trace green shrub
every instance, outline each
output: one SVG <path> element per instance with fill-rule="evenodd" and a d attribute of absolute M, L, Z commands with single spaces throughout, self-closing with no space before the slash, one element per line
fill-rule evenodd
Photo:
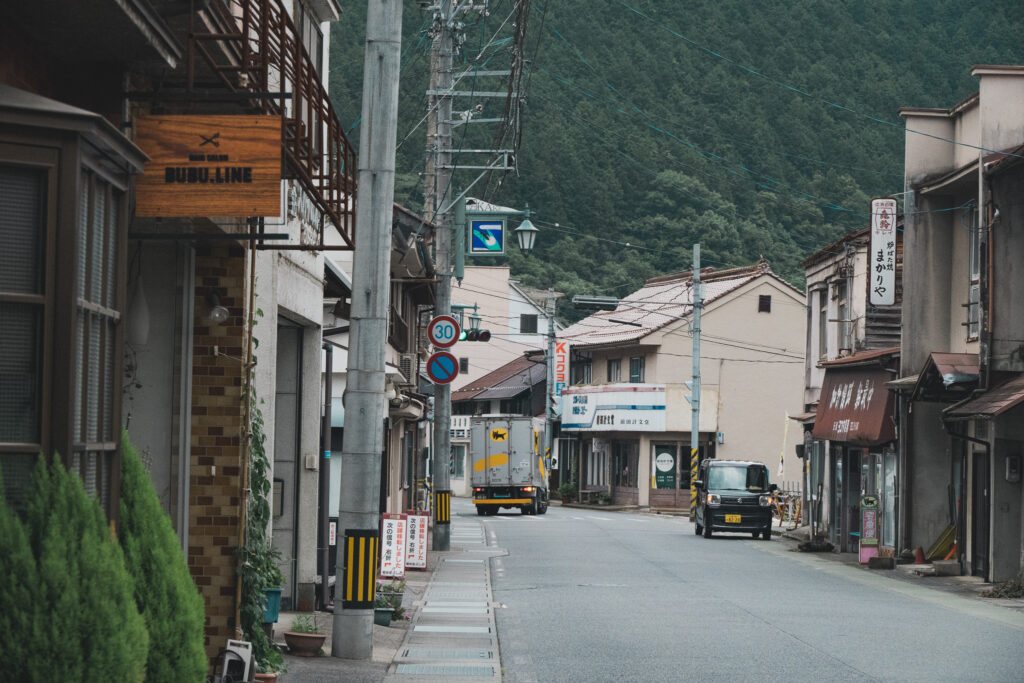
<path fill-rule="evenodd" d="M 0 654 L 6 680 L 117 681 L 143 681 L 148 647 L 147 631 L 132 594 L 133 582 L 124 565 L 123 555 L 97 502 L 87 494 L 79 477 L 66 471 L 59 461 L 50 466 L 41 457 L 32 475 L 24 517 L 20 520 L 5 502 L 0 500 L 0 569 L 4 627 Z"/>
<path fill-rule="evenodd" d="M 564 501 L 571 501 L 576 497 L 577 481 L 568 481 L 561 484 L 558 489 L 559 496 Z"/>
<path fill-rule="evenodd" d="M 126 568 L 134 580 L 134 599 L 145 620 L 150 642 L 147 663 L 147 679 L 154 681 L 204 681 L 208 669 L 204 645 L 204 604 L 190 573 L 177 535 L 161 506 L 155 490 L 135 450 L 125 434 L 122 439 L 121 494 L 120 502 L 121 516 L 118 534 L 124 554 Z"/>

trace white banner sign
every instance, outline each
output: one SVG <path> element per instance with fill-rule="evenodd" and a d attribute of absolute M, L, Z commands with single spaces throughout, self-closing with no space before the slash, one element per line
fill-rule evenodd
<path fill-rule="evenodd" d="M 407 518 L 408 526 L 408 537 L 405 563 L 408 568 L 426 569 L 427 565 L 427 547 L 428 515 L 413 515 L 409 514 Z"/>
<path fill-rule="evenodd" d="M 561 406 L 562 431 L 666 431 L 666 390 L 664 385 L 641 385 L 619 384 L 594 387 L 570 387 L 563 390 Z"/>
<path fill-rule="evenodd" d="M 871 241 L 869 262 L 870 292 L 870 304 L 875 305 L 893 305 L 895 301 L 896 247 L 896 223 L 897 201 L 891 198 L 872 199 Z"/>
<path fill-rule="evenodd" d="M 382 518 L 381 535 L 381 549 L 380 576 L 387 578 L 404 578 L 405 574 L 406 546 L 406 536 L 407 522 L 404 514 L 384 514 Z"/>

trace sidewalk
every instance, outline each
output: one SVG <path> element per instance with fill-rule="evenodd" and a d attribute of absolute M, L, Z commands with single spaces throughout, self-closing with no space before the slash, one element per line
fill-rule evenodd
<path fill-rule="evenodd" d="M 285 654 L 285 672 L 278 677 L 279 681 L 323 682 L 346 681 L 373 683 L 390 680 L 443 682 L 455 677 L 465 683 L 500 681 L 501 673 L 490 581 L 490 557 L 502 554 L 503 550 L 490 546 L 481 521 L 462 516 L 451 525 L 451 550 L 443 552 L 428 551 L 426 570 L 406 570 L 405 589 L 402 605 L 408 617 L 388 627 L 374 625 L 372 660 L 349 660 L 330 656 L 333 613 L 321 612 L 315 614 L 317 624 L 326 635 L 322 656 L 306 658 Z M 298 614 L 283 612 L 274 628 L 274 639 L 285 649 L 283 635 Z"/>
<path fill-rule="evenodd" d="M 934 567 L 931 563 L 923 564 L 898 564 L 892 569 L 871 569 L 865 564 L 861 564 L 856 553 L 840 553 L 832 551 L 808 552 L 802 554 L 812 555 L 823 560 L 841 564 L 880 576 L 978 601 L 988 605 L 1002 607 L 1024 614 L 1024 598 L 1005 599 L 981 597 L 980 593 L 993 588 L 996 584 L 985 582 L 982 578 L 975 576 L 945 576 L 934 573 Z M 780 526 L 777 522 L 773 534 L 791 543 L 793 552 L 799 552 L 797 545 L 809 540 L 809 529 L 806 525 L 791 529 L 789 523 Z"/>

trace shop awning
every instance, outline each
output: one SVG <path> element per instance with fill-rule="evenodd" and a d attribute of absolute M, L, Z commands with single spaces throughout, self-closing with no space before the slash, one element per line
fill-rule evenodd
<path fill-rule="evenodd" d="M 989 419 L 1000 415 L 1024 402 L 1024 374 L 985 392 L 979 396 L 965 400 L 948 408 L 944 412 L 944 418 L 948 420 Z"/>
<path fill-rule="evenodd" d="M 789 419 L 799 422 L 803 424 L 813 424 L 815 420 L 816 416 L 816 412 L 806 412 L 798 414 L 789 416 Z"/>
<path fill-rule="evenodd" d="M 893 394 L 885 387 L 890 378 L 890 373 L 879 367 L 859 367 L 846 368 L 829 367 L 825 374 L 812 435 L 817 439 L 847 442 L 858 445 L 876 445 L 893 440 L 896 436 L 893 421 Z"/>
<path fill-rule="evenodd" d="M 912 400 L 953 402 L 967 398 L 976 386 L 979 374 L 978 354 L 933 352 L 929 357 L 920 374 L 912 396 Z"/>

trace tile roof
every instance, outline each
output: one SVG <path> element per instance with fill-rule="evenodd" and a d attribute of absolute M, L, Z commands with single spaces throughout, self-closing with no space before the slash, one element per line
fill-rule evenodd
<path fill-rule="evenodd" d="M 508 363 L 473 381 L 468 385 L 451 392 L 451 401 L 459 401 L 472 400 L 480 393 L 490 389 L 502 386 L 507 386 L 518 378 L 521 383 L 523 375 L 529 381 L 531 368 L 537 365 L 543 366 L 543 356 L 538 362 L 529 358 L 524 355 L 516 358 Z"/>
<path fill-rule="evenodd" d="M 636 341 L 679 319 L 687 317 L 692 312 L 692 271 L 650 279 L 642 288 L 620 300 L 616 310 L 598 312 L 568 327 L 557 335 L 559 339 L 568 340 L 572 346 L 595 346 Z M 767 263 L 763 260 L 753 266 L 717 271 L 711 268 L 700 270 L 705 303 L 715 300 L 762 275 L 773 275 Z"/>

